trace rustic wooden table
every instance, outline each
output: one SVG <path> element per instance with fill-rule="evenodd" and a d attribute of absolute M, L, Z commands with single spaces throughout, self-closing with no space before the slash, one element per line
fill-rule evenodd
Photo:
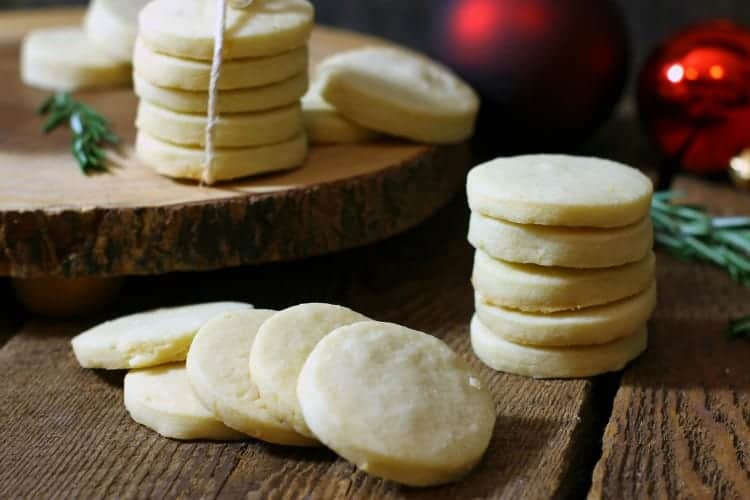
<path fill-rule="evenodd" d="M 443 338 L 489 380 L 499 414 L 494 437 L 484 461 L 467 479 L 449 486 L 418 491 L 369 477 L 327 451 L 283 448 L 252 441 L 226 444 L 173 442 L 131 422 L 122 404 L 122 374 L 79 369 L 69 348 L 69 337 L 102 318 L 57 323 L 23 316 L 5 281 L 0 286 L 0 438 L 0 498 L 182 497 L 261 498 L 583 498 L 627 498 L 750 497 L 750 342 L 725 340 L 723 330 L 729 317 L 750 313 L 750 290 L 741 289 L 719 271 L 707 266 L 682 262 L 658 252 L 659 306 L 650 325 L 650 347 L 646 354 L 617 375 L 570 381 L 538 381 L 496 373 L 482 366 L 469 349 L 468 324 L 473 308 L 469 277 L 473 252 L 465 240 L 468 216 L 465 199 L 460 196 L 430 220 L 406 234 L 374 246 L 302 262 L 222 271 L 133 278 L 126 284 L 122 300 L 105 317 L 170 303 L 226 299 L 247 300 L 263 307 L 279 308 L 303 301 L 329 301 L 351 306 L 376 319 L 399 322 Z M 627 161 L 651 170 L 655 165 L 632 119 L 614 120 L 584 151 Z M 719 213 L 750 213 L 750 196 L 726 185 L 678 176 L 674 185 Z"/>

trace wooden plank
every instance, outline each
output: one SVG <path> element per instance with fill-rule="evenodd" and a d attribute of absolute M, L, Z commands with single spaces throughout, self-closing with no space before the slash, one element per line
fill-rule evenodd
<path fill-rule="evenodd" d="M 706 265 L 678 261 L 664 254 L 658 256 L 659 305 L 650 327 L 650 344 L 648 352 L 625 371 L 603 439 L 603 454 L 595 469 L 590 498 L 677 498 L 697 497 L 750 498 L 750 371 L 746 368 L 750 357 L 750 341 L 729 341 L 723 336 L 729 318 L 750 314 L 750 291 L 735 284 L 721 271 Z M 708 204 L 718 213 L 750 214 L 750 196 L 721 184 L 680 177 L 674 188 L 688 192 L 693 200 Z"/>
<path fill-rule="evenodd" d="M 537 381 L 496 373 L 484 367 L 469 351 L 468 322 L 473 308 L 469 277 L 472 254 L 465 240 L 467 217 L 464 200 L 459 199 L 424 225 L 405 235 L 381 245 L 306 262 L 209 273 L 142 278 L 128 284 L 125 308 L 160 302 L 226 298 L 250 299 L 259 306 L 282 307 L 298 300 L 334 300 L 354 307 L 375 318 L 401 322 L 444 338 L 475 367 L 491 388 L 497 405 L 498 422 L 490 448 L 483 462 L 468 478 L 454 485 L 424 490 L 404 488 L 367 476 L 327 451 L 291 449 L 257 443 L 183 443 L 167 440 L 130 421 L 121 401 L 121 375 L 83 370 L 77 366 L 67 343 L 83 325 L 32 322 L 0 351 L 0 365 L 5 369 L 0 385 L 0 419 L 4 445 L 0 449 L 0 497 L 50 497 L 60 493 L 79 498 L 106 496 L 122 498 L 148 497 L 293 498 L 551 498 L 579 492 L 588 475 L 578 470 L 591 448 L 587 439 L 593 420 L 592 381 Z"/>

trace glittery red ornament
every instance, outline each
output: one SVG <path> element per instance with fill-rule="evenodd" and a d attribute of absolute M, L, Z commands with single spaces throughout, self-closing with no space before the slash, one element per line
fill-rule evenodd
<path fill-rule="evenodd" d="M 640 76 L 638 92 L 640 115 L 648 134 L 668 161 L 694 173 L 711 173 L 724 171 L 728 168 L 731 158 L 750 145 L 750 30 L 729 21 L 712 21 L 691 27 L 681 32 L 656 49 L 646 63 Z"/>

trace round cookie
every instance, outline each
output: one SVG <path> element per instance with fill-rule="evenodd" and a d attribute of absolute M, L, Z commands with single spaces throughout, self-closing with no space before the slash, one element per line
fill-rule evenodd
<path fill-rule="evenodd" d="M 132 60 L 134 43 L 137 35 L 138 13 L 151 0 L 93 0 L 89 5 L 83 24 L 86 37 L 101 50 L 117 60 L 128 63 Z"/>
<path fill-rule="evenodd" d="M 133 420 L 155 431 L 164 437 L 183 440 L 236 440 L 243 439 L 244 435 L 228 427 L 213 417 L 211 413 L 203 407 L 195 395 L 188 381 L 187 375 L 183 362 L 150 368 L 130 371 L 124 378 L 124 404 Z"/>
<path fill-rule="evenodd" d="M 313 27 L 314 7 L 305 0 L 254 0 L 249 7 L 241 9 L 227 8 L 225 43 L 223 55 L 227 60 L 242 58 L 268 56 L 298 48 L 306 44 Z M 211 61 L 213 53 L 217 11 L 216 2 L 201 0 L 155 0 L 143 9 L 139 17 L 139 33 L 149 46 L 158 52 L 184 58 Z"/>
<path fill-rule="evenodd" d="M 123 369 L 148 367 L 178 361 L 184 361 L 193 338 L 200 327 L 212 317 L 226 312 L 252 308 L 249 304 L 237 302 L 217 302 L 160 309 L 125 316 L 100 324 L 74 337 L 71 342 L 74 353 L 80 365 L 85 368 Z"/>
<path fill-rule="evenodd" d="M 311 303 L 294 306 L 277 313 L 261 326 L 249 357 L 252 376 L 270 412 L 283 421 L 288 423 L 300 434 L 310 437 L 315 437 L 303 418 L 296 391 L 299 374 L 308 356 L 320 340 L 336 328 L 370 319 L 345 307 L 328 304 Z"/>
<path fill-rule="evenodd" d="M 188 379 L 198 399 L 214 416 L 230 428 L 259 439 L 276 444 L 309 446 L 318 444 L 314 440 L 303 437 L 269 412 L 250 374 L 248 359 L 260 325 L 273 315 L 276 311 L 249 309 L 224 314 L 211 320 L 202 327 L 195 337 L 188 353 L 186 364 Z"/>
<path fill-rule="evenodd" d="M 365 472 L 412 486 L 428 486 L 457 480 L 465 475 L 479 462 L 491 439 L 495 421 L 495 407 L 489 392 L 469 370 L 467 365 L 444 343 L 436 338 L 395 324 L 375 322 L 361 322 L 336 329 L 317 344 L 308 358 L 300 374 L 297 391 L 305 421 L 322 442 Z"/>
<path fill-rule="evenodd" d="M 301 47 L 290 51 L 267 57 L 250 58 L 224 61 L 218 83 L 219 90 L 230 90 L 260 87 L 280 82 L 307 71 L 308 59 L 307 47 Z M 145 45 L 139 37 L 135 45 L 133 60 L 134 71 L 142 78 L 155 85 L 191 91 L 208 91 L 210 82 L 211 62 L 179 58 L 155 52 Z"/>
<path fill-rule="evenodd" d="M 316 82 L 302 99 L 302 105 L 305 127 L 309 141 L 313 144 L 342 144 L 364 142 L 376 138 L 378 134 L 359 125 L 345 118 L 331 105 L 320 96 L 320 83 Z"/>
<path fill-rule="evenodd" d="M 523 224 L 536 224 L 558 226 L 602 227 L 619 227 L 633 224 L 649 215 L 653 186 L 648 177 L 633 168 L 606 159 L 557 155 L 527 155 L 507 158 L 499 158 L 480 165 L 471 170 L 467 179 L 467 189 L 469 204 L 472 210 L 486 216 Z"/>
<path fill-rule="evenodd" d="M 647 346 L 647 331 L 642 326 L 636 333 L 609 343 L 591 346 L 559 347 L 547 347 L 523 345 L 509 342 L 494 334 L 475 316 L 471 323 L 471 341 L 474 352 L 484 363 L 495 370 L 535 378 L 576 378 L 592 376 L 608 372 L 621 370 L 628 363 L 644 352 Z"/>
<path fill-rule="evenodd" d="M 391 135 L 428 143 L 455 143 L 463 141 L 472 135 L 480 101 L 473 90 L 449 69 L 421 55 L 401 49 L 378 47 L 369 47 L 336 54 L 323 61 L 318 70 L 322 80 L 321 95 L 346 118 L 366 128 Z"/>
<path fill-rule="evenodd" d="M 25 84 L 47 90 L 60 91 L 71 91 L 83 89 L 114 87 L 128 85 L 131 80 L 131 71 L 129 65 L 115 59 L 93 46 L 80 27 L 61 27 L 33 30 L 25 36 L 21 50 L 21 78 Z"/>
<path fill-rule="evenodd" d="M 288 141 L 269 145 L 244 148 L 224 148 L 215 150 L 213 169 L 214 178 L 218 181 L 228 180 L 265 173 L 295 168 L 303 164 L 307 153 L 307 143 L 305 134 L 300 134 Z M 150 166 L 158 173 L 169 177 L 201 180 L 205 167 L 205 153 L 202 148 L 178 146 L 158 139 L 140 130 L 137 135 L 135 148 L 139 159 L 145 164 Z"/>
<path fill-rule="evenodd" d="M 636 295 L 614 303 L 573 311 L 566 311 L 548 314 L 530 313 L 489 304 L 477 293 L 475 301 L 477 317 L 491 332 L 509 342 L 528 345 L 551 346 L 591 345 L 604 344 L 629 335 L 646 324 L 656 305 L 657 297 L 656 283 L 654 281 L 647 290 Z"/>
<path fill-rule="evenodd" d="M 471 215 L 468 239 L 471 244 L 494 258 L 510 262 L 576 268 L 592 268 L 613 267 L 643 259 L 653 248 L 653 229 L 650 217 L 646 217 L 632 225 L 612 229 L 563 227 L 535 225 L 524 225 L 486 217 L 474 211 Z"/>
<path fill-rule="evenodd" d="M 260 111 L 287 106 L 298 102 L 305 93 L 308 86 L 308 77 L 305 71 L 283 81 L 260 87 L 220 91 L 217 104 L 217 110 L 220 114 L 227 113 L 242 113 Z M 208 95 L 206 91 L 191 91 L 165 87 L 155 85 L 134 73 L 133 80 L 135 93 L 143 100 L 160 107 L 183 113 L 197 113 L 206 114 L 208 107 Z"/>
<path fill-rule="evenodd" d="M 475 259 L 472 280 L 475 290 L 480 293 L 488 303 L 525 311 L 547 313 L 568 310 L 573 310 L 610 303 L 630 297 L 647 289 L 654 279 L 655 267 L 655 257 L 652 252 L 642 260 L 617 267 L 592 269 L 573 269 L 557 267 L 547 267 L 530 264 L 516 264 L 493 259 L 479 249 L 475 255 Z"/>
<path fill-rule="evenodd" d="M 220 115 L 216 125 L 214 140 L 215 146 L 230 148 L 259 146 L 284 142 L 302 133 L 303 127 L 301 106 L 298 103 L 270 110 L 251 113 L 240 113 Z M 207 122 L 206 114 L 192 114 L 180 113 L 156 106 L 146 101 L 140 101 L 136 121 L 136 127 L 161 140 L 176 144 L 191 146 L 204 146 Z"/>

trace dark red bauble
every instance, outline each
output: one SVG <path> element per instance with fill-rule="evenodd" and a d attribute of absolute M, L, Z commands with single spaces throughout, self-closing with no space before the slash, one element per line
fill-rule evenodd
<path fill-rule="evenodd" d="M 750 30 L 729 21 L 712 21 L 688 28 L 658 47 L 647 61 L 640 75 L 638 92 L 640 116 L 647 132 L 660 151 L 670 162 L 695 173 L 709 173 L 726 171 L 731 158 L 750 145 Z"/>
<path fill-rule="evenodd" d="M 480 94 L 483 105 L 478 133 L 481 139 L 509 152 L 566 150 L 573 148 L 588 137 L 611 113 L 624 87 L 628 66 L 628 36 L 623 20 L 616 6 L 609 0 L 442 0 L 436 9 L 432 35 L 433 53 L 465 78 Z"/>

